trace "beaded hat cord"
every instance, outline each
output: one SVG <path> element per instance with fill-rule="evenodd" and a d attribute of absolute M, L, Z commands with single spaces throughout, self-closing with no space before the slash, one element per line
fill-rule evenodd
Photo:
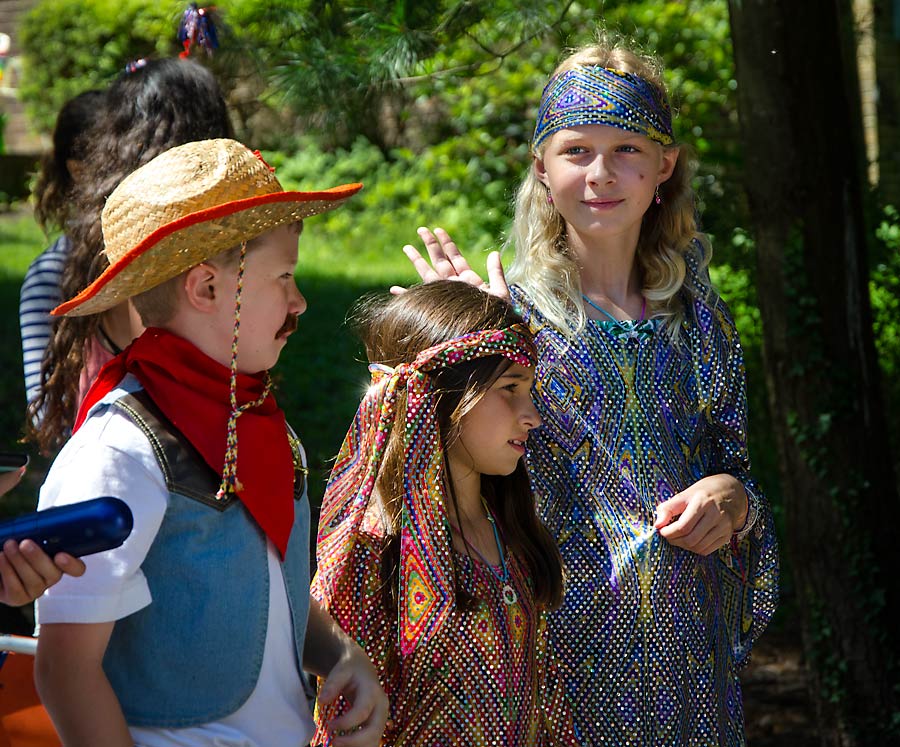
<path fill-rule="evenodd" d="M 244 411 L 260 406 L 268 396 L 271 390 L 272 383 L 270 375 L 266 371 L 264 388 L 259 398 L 240 406 L 237 403 L 237 357 L 243 280 L 246 256 L 246 242 L 242 242 L 241 247 L 235 298 L 235 316 L 231 350 L 230 373 L 230 412 L 227 425 L 226 440 L 226 449 L 221 483 L 216 495 L 216 500 L 221 500 L 229 493 L 239 493 L 243 488 L 237 477 L 238 442 L 237 435 L 237 419 Z"/>

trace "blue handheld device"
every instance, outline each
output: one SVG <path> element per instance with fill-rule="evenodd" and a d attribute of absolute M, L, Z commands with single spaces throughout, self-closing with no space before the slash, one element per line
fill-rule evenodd
<path fill-rule="evenodd" d="M 79 503 L 35 512 L 0 523 L 0 547 L 9 539 L 20 541 L 30 538 L 52 557 L 59 552 L 65 552 L 75 556 L 89 555 L 121 546 L 133 528 L 133 516 L 126 502 L 114 497 L 101 497 Z"/>

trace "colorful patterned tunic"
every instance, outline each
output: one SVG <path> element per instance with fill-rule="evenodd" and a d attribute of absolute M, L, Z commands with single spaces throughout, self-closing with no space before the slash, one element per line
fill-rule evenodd
<path fill-rule="evenodd" d="M 502 600 L 500 582 L 485 564 L 454 551 L 455 570 L 460 588 L 484 602 L 469 612 L 456 609 L 434 637 L 404 658 L 398 652 L 397 614 L 384 611 L 380 575 L 382 538 L 360 532 L 352 561 L 352 572 L 346 575 L 346 592 L 335 599 L 328 610 L 341 627 L 360 643 L 375 665 L 390 702 L 390 714 L 382 745 L 400 747 L 455 747 L 459 745 L 510 747 L 572 746 L 578 744 L 573 737 L 571 713 L 565 701 L 564 686 L 553 660 L 549 657 L 545 618 L 534 605 L 530 583 L 524 576 L 522 567 L 511 555 L 508 559 L 510 581 L 519 599 L 510 606 Z M 312 745 L 330 744 L 324 725 L 336 713 L 332 708 L 316 712 L 317 730 Z M 320 597 L 314 580 L 313 594 Z"/>
<path fill-rule="evenodd" d="M 529 438 L 527 460 L 541 516 L 559 543 L 568 580 L 563 608 L 549 616 L 550 641 L 562 661 L 577 725 L 585 745 L 698 746 L 744 745 L 742 701 L 737 671 L 746 661 L 752 643 L 768 623 L 777 602 L 777 550 L 770 509 L 750 474 L 746 443 L 746 399 L 742 353 L 737 333 L 724 301 L 691 299 L 679 347 L 674 347 L 659 320 L 620 323 L 589 321 L 587 329 L 571 343 L 545 320 L 520 288 L 513 288 L 514 299 L 535 335 L 540 357 L 536 374 L 536 403 L 545 424 Z M 740 543 L 705 557 L 671 546 L 654 531 L 655 507 L 704 476 L 726 472 L 742 480 L 758 513 L 753 529 Z M 692 272 L 695 283 L 709 283 Z"/>

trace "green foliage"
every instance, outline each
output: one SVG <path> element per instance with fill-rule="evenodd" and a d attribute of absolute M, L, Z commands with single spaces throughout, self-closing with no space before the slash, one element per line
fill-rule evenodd
<path fill-rule="evenodd" d="M 21 24 L 21 41 L 24 61 L 20 95 L 34 124 L 43 131 L 52 130 L 58 110 L 65 101 L 85 90 L 105 87 L 124 67 L 127 62 L 140 57 L 168 55 L 174 50 L 179 17 L 185 3 L 172 0 L 42 0 L 23 16 Z"/>
<path fill-rule="evenodd" d="M 337 142 L 349 143 L 356 133 L 362 133 L 384 150 L 398 143 L 386 132 L 400 123 L 385 124 L 393 112 L 400 119 L 406 118 L 412 100 L 410 85 L 423 76 L 440 76 L 450 71 L 455 80 L 475 73 L 483 63 L 494 63 L 528 39 L 545 34 L 574 3 L 536 0 L 500 0 L 490 3 L 426 0 L 414 3 L 395 0 L 308 2 L 301 0 L 246 0 L 234 4 L 229 12 L 229 24 L 242 30 L 242 40 L 258 52 L 269 75 L 273 92 L 307 122 L 313 122 Z M 454 52 L 466 58 L 456 60 Z"/>
<path fill-rule="evenodd" d="M 814 663 L 821 698 L 827 703 L 838 705 L 845 701 L 847 696 L 847 664 L 835 632 L 831 626 L 824 602 L 809 589 L 804 597 L 809 601 L 809 643 L 808 648 Z"/>
<path fill-rule="evenodd" d="M 888 424 L 894 449 L 895 471 L 900 474 L 900 418 L 900 213 L 894 206 L 887 206 L 880 224 L 876 231 L 876 236 L 879 241 L 875 248 L 869 283 L 873 317 L 873 330 L 878 357 L 881 368 Z"/>
<path fill-rule="evenodd" d="M 285 132 L 276 140 L 280 153 L 267 154 L 285 185 L 313 188 L 360 180 L 367 187 L 343 209 L 311 221 L 301 244 L 301 273 L 328 282 L 335 277 L 360 289 L 408 282 L 414 277 L 399 249 L 406 243 L 417 243 L 417 225 L 444 226 L 479 266 L 486 250 L 496 247 L 508 224 L 513 191 L 530 161 L 528 147 L 541 88 L 566 49 L 592 41 L 600 24 L 662 57 L 678 116 L 675 123 L 681 140 L 695 145 L 702 162 L 696 185 L 706 231 L 731 241 L 716 241 L 716 280 L 735 315 L 744 345 L 750 379 L 751 418 L 760 422 L 766 413 L 758 313 L 753 292 L 753 243 L 732 227 L 747 224 L 741 194 L 734 77 L 726 0 L 683 0 L 676 2 L 607 0 L 602 6 L 565 0 L 500 0 L 490 3 L 433 0 L 411 3 L 400 0 L 233 0 L 219 4 L 222 47 L 211 64 L 230 75 L 260 73 L 268 82 L 267 101 L 290 106 L 306 136 Z M 149 53 L 170 54 L 182 2 L 139 0 L 41 0 L 25 20 L 26 100 L 47 127 L 61 102 L 77 91 L 107 82 L 128 59 Z M 753 458 L 774 474 L 772 439 L 763 437 Z"/>
<path fill-rule="evenodd" d="M 407 16 L 403 31 L 397 25 L 398 3 L 371 3 L 349 7 L 336 2 L 320 6 L 316 17 L 309 3 L 244 1 L 230 10 L 230 22 L 244 29 L 269 67 L 274 86 L 302 119 L 317 111 L 332 129 L 320 142 L 349 137 L 347 148 L 360 133 L 400 165 L 401 181 L 414 172 L 424 177 L 417 188 L 397 186 L 397 193 L 421 194 L 426 209 L 418 219 L 430 222 L 459 183 L 466 190 L 455 195 L 464 213 L 488 229 L 504 227 L 513 190 L 530 162 L 528 148 L 540 91 L 566 47 L 591 42 L 600 23 L 629 35 L 664 58 L 680 115 L 677 124 L 683 140 L 696 143 L 703 162 L 696 182 L 707 231 L 727 236 L 735 225 L 745 224 L 741 194 L 734 79 L 726 2 L 607 2 L 602 12 L 572 3 L 527 4 L 514 12 L 504 3 L 485 5 L 459 19 L 464 3 L 431 3 L 433 14 Z M 736 244 L 716 247 L 726 261 L 753 272 L 751 251 Z M 384 51 L 404 37 L 415 54 L 393 55 Z M 480 247 L 497 240 L 498 233 L 474 241 Z M 432 41 L 415 47 L 412 40 L 423 35 Z M 393 204 L 366 203 L 394 211 Z M 362 26 L 366 34 L 353 35 Z"/>
<path fill-rule="evenodd" d="M 734 88 L 725 0 L 662 3 L 609 0 L 600 8 L 564 0 L 500 0 L 490 3 L 433 0 L 411 3 L 400 0 L 333 1 L 293 0 L 233 0 L 218 6 L 222 47 L 210 62 L 227 88 L 246 87 L 239 113 L 242 123 L 253 119 L 246 101 L 258 102 L 259 74 L 270 83 L 266 101 L 289 105 L 301 126 L 327 146 L 340 144 L 349 149 L 360 134 L 390 157 L 407 148 L 416 152 L 445 145 L 445 157 L 461 159 L 483 179 L 499 182 L 488 191 L 499 198 L 489 209 L 502 211 L 528 161 L 527 150 L 540 91 L 565 48 L 591 41 L 599 24 L 633 37 L 637 43 L 658 52 L 668 67 L 667 77 L 679 110 L 678 129 L 683 140 L 695 143 L 704 163 L 697 184 L 707 230 L 722 235 L 747 222 L 736 217 L 743 203 L 733 198 L 740 162 L 736 153 Z M 41 0 L 24 18 L 22 33 L 25 56 L 22 95 L 37 126 L 48 131 L 61 104 L 75 93 L 108 83 L 128 60 L 141 56 L 172 54 L 178 18 L 184 4 L 173 0 Z M 294 136 L 286 132 L 277 147 L 289 146 Z"/>
<path fill-rule="evenodd" d="M 884 211 L 884 216 L 875 234 L 881 243 L 877 249 L 870 277 L 870 291 L 872 299 L 874 330 L 879 356 L 884 373 L 889 380 L 896 380 L 900 370 L 900 214 L 894 206 L 887 206 Z"/>
<path fill-rule="evenodd" d="M 709 273 L 714 286 L 728 305 L 740 336 L 748 385 L 747 392 L 749 430 L 749 445 L 754 474 L 765 489 L 775 512 L 780 527 L 783 523 L 776 445 L 771 435 L 772 426 L 768 408 L 762 352 L 763 345 L 761 319 L 753 276 L 748 268 L 718 260 L 715 254 Z M 735 229 L 731 238 L 732 256 L 753 250 L 753 240 L 741 229 Z"/>
<path fill-rule="evenodd" d="M 454 138 L 415 154 L 407 150 L 394 151 L 387 157 L 375 146 L 360 137 L 349 149 L 326 152 L 316 147 L 315 140 L 301 138 L 290 156 L 277 152 L 265 152 L 266 159 L 276 168 L 279 179 L 286 188 L 319 188 L 360 180 L 366 185 L 362 192 L 340 209 L 318 219 L 303 240 L 301 256 L 310 259 L 319 272 L 330 274 L 338 267 L 343 276 L 351 279 L 387 283 L 408 282 L 415 277 L 400 249 L 404 244 L 418 242 L 414 229 L 421 225 L 445 227 L 478 265 L 478 254 L 493 248 L 506 219 L 499 207 L 503 200 L 502 185 L 490 176 L 496 165 L 489 157 L 477 154 L 478 143 L 462 142 Z"/>
<path fill-rule="evenodd" d="M 0 254 L 0 278 L 22 278 L 28 266 L 39 250 L 50 243 L 29 213 L 24 213 L 5 215 L 0 220 L 0 246 L 3 250 Z"/>

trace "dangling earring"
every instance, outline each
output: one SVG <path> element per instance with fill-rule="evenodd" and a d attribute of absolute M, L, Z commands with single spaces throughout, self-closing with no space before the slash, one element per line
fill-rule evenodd
<path fill-rule="evenodd" d="M 551 205 L 555 204 L 553 199 L 552 194 L 548 188 L 547 195 L 547 202 L 550 206 Z"/>
<path fill-rule="evenodd" d="M 655 195 L 655 204 L 660 205 L 662 201 L 661 198 L 659 191 L 659 185 L 656 186 Z"/>

